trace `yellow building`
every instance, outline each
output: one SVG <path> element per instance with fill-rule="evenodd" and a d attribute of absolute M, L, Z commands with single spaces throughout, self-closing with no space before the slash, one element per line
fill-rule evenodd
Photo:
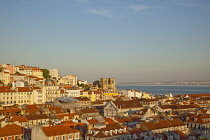
<path fill-rule="evenodd" d="M 104 93 L 104 96 L 109 96 L 118 95 L 118 93 Z"/>
<path fill-rule="evenodd" d="M 113 96 L 117 96 L 119 94 L 117 93 L 104 93 L 104 99 L 106 100 L 110 100 L 111 99 L 112 101 L 113 97 Z"/>
<path fill-rule="evenodd" d="M 43 72 L 40 68 L 34 67 L 32 67 L 32 75 L 38 77 L 39 78 L 43 78 Z"/>
<path fill-rule="evenodd" d="M 43 78 L 43 72 L 40 68 L 36 67 L 27 66 L 23 65 L 20 65 L 17 69 L 18 72 L 22 74 L 31 75 L 35 76 L 39 78 Z"/>
<path fill-rule="evenodd" d="M 0 72 L 0 80 L 5 84 L 3 85 L 8 85 L 10 82 L 10 76 L 9 72 L 5 72 L 4 71 Z"/>
<path fill-rule="evenodd" d="M 142 98 L 151 99 L 150 93 L 146 93 L 144 92 L 143 91 Z"/>
<path fill-rule="evenodd" d="M 34 99 L 33 97 L 32 90 L 30 88 L 26 87 L 19 87 L 15 88 L 9 87 L 1 87 L 0 90 L 0 99 L 1 103 L 6 104 L 17 104 L 21 105 L 26 104 L 32 104 Z"/>
<path fill-rule="evenodd" d="M 83 91 L 85 92 L 81 92 L 80 96 L 82 97 L 86 97 L 90 99 L 91 103 L 92 102 L 96 101 L 96 94 L 95 94 L 92 92 L 87 92 Z"/>

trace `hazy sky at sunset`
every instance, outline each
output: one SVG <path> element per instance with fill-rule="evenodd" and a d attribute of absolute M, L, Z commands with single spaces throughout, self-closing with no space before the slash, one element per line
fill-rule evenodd
<path fill-rule="evenodd" d="M 176 80 L 210 80 L 210 0 L 0 0 L 0 64 L 7 63 L 15 65 L 19 65 L 23 64 L 37 67 L 50 69 L 55 68 L 59 69 L 61 76 L 68 74 L 74 74 L 78 76 L 78 79 L 92 81 L 104 77 L 112 77 L 116 78 L 118 82 L 134 82 Z"/>

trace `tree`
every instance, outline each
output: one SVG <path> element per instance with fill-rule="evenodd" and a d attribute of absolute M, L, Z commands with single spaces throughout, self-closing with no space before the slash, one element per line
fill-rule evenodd
<path fill-rule="evenodd" d="M 85 91 L 88 91 L 90 88 L 90 86 L 82 84 L 77 83 L 78 87 L 82 87 Z"/>
<path fill-rule="evenodd" d="M 47 79 L 51 77 L 49 74 L 49 70 L 45 69 L 41 69 L 43 72 L 43 76 L 46 80 Z"/>
<path fill-rule="evenodd" d="M 17 71 L 16 72 L 15 74 L 20 75 L 21 75 L 21 73 Z"/>

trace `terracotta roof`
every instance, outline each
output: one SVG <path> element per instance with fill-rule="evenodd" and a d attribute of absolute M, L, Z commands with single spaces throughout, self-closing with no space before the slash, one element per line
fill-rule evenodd
<path fill-rule="evenodd" d="M 67 89 L 71 89 L 73 87 L 71 86 L 63 86 L 63 88 Z"/>
<path fill-rule="evenodd" d="M 166 106 L 159 105 L 160 108 L 163 109 L 172 109 Z"/>
<path fill-rule="evenodd" d="M 72 121 L 61 121 L 61 125 L 62 124 L 68 125 L 66 124 L 70 125 L 68 124 L 73 124 L 75 123 L 71 120 Z"/>
<path fill-rule="evenodd" d="M 33 89 L 42 89 L 39 87 L 33 87 Z"/>
<path fill-rule="evenodd" d="M 183 132 L 179 130 L 175 130 L 175 132 L 176 132 L 180 135 L 180 139 L 182 140 L 183 139 L 187 139 L 188 138 Z"/>
<path fill-rule="evenodd" d="M 104 118 L 104 119 L 108 124 L 115 123 L 116 123 L 113 119 L 109 118 Z"/>
<path fill-rule="evenodd" d="M 93 105 L 96 104 L 103 104 L 103 102 L 102 102 L 98 100 L 99 101 L 91 102 Z"/>
<path fill-rule="evenodd" d="M 181 120 L 177 118 L 177 119 L 170 120 L 170 123 L 174 126 L 181 126 L 185 125 Z"/>
<path fill-rule="evenodd" d="M 34 79 L 38 78 L 38 77 L 31 75 L 26 75 L 26 77 L 30 78 L 34 78 Z"/>
<path fill-rule="evenodd" d="M 131 135 L 131 137 L 132 139 L 138 140 L 138 139 L 139 137 L 139 139 L 140 140 L 140 136 L 141 138 L 142 136 L 140 134 L 145 132 L 146 131 L 140 128 L 134 128 L 131 130 L 127 130 Z M 135 135 L 138 137 L 138 138 L 137 139 L 134 138 L 136 138 Z"/>
<path fill-rule="evenodd" d="M 20 92 L 31 92 L 31 89 L 27 87 L 17 87 L 17 91 Z"/>
<path fill-rule="evenodd" d="M 1 108 L 0 113 L 6 113 L 19 112 L 21 111 L 20 108 L 16 108 L 18 109 L 2 109 Z"/>
<path fill-rule="evenodd" d="M 198 116 L 192 115 L 194 116 L 189 116 L 191 117 L 184 122 L 190 122 L 197 123 L 201 124 L 210 123 L 210 120 L 206 118 L 210 118 L 210 115 L 204 115 Z"/>
<path fill-rule="evenodd" d="M 97 119 L 90 119 L 92 120 L 88 120 L 86 121 L 90 124 L 95 124 L 99 122 Z"/>
<path fill-rule="evenodd" d="M 140 99 L 139 102 L 149 102 L 160 101 L 157 99 L 148 99 L 142 98 L 144 99 Z"/>
<path fill-rule="evenodd" d="M 49 108 L 49 111 L 55 111 L 56 114 L 63 113 L 67 112 L 60 107 L 46 107 Z"/>
<path fill-rule="evenodd" d="M 38 115 L 26 115 L 25 117 L 29 120 L 35 120 L 44 119 L 48 119 L 49 117 L 45 114 L 40 114 Z"/>
<path fill-rule="evenodd" d="M 73 97 L 76 99 L 80 101 L 90 101 L 90 99 L 86 97 Z"/>
<path fill-rule="evenodd" d="M 144 130 L 152 130 L 165 128 L 177 126 L 181 126 L 185 125 L 181 120 L 177 119 L 172 119 L 174 120 L 159 120 L 151 122 L 148 122 L 142 123 L 145 127 L 146 129 Z"/>
<path fill-rule="evenodd" d="M 125 132 L 123 131 L 119 132 L 118 130 L 116 134 L 115 132 L 105 134 L 106 131 L 124 129 L 122 126 L 117 123 L 113 123 L 111 124 L 106 124 L 106 126 L 100 129 L 94 128 L 92 130 L 96 131 L 96 135 L 95 133 L 90 134 L 92 133 L 87 134 L 87 136 L 92 136 L 96 138 L 101 138 L 110 137 L 122 135 L 127 134 L 129 133 L 126 131 Z"/>
<path fill-rule="evenodd" d="M 119 123 L 132 122 L 132 119 L 128 118 L 119 118 L 114 120 L 118 121 Z"/>
<path fill-rule="evenodd" d="M 8 120 L 8 122 L 13 122 L 17 121 L 21 123 L 22 122 L 28 122 L 27 118 L 23 116 L 16 116 Z"/>
<path fill-rule="evenodd" d="M 185 109 L 192 108 L 196 108 L 201 107 L 195 104 L 191 104 L 189 105 L 172 105 L 166 106 L 172 109 Z"/>
<path fill-rule="evenodd" d="M 0 87 L 0 93 L 9 92 L 17 92 L 11 88 L 13 87 L 8 86 L 6 87 Z"/>
<path fill-rule="evenodd" d="M 37 109 L 39 108 L 35 105 L 26 105 L 26 107 L 25 105 L 26 109 Z"/>
<path fill-rule="evenodd" d="M 91 109 L 79 110 L 79 112 L 84 113 L 97 113 L 99 111 L 95 108 L 89 108 Z"/>
<path fill-rule="evenodd" d="M 74 116 L 78 114 L 75 113 L 72 113 L 68 114 L 56 114 L 56 115 L 58 119 L 62 119 L 66 116 L 68 116 L 69 119 L 73 119 Z"/>
<path fill-rule="evenodd" d="M 32 67 L 32 70 L 37 70 L 42 71 L 40 68 L 36 67 Z"/>
<path fill-rule="evenodd" d="M 107 137 L 104 132 L 100 131 L 93 137 L 102 138 Z M 111 137 L 111 135 L 108 136 Z"/>
<path fill-rule="evenodd" d="M 142 104 L 141 104 L 136 100 L 127 100 L 125 101 L 113 101 L 114 104 L 119 108 L 134 108 L 143 107 Z"/>
<path fill-rule="evenodd" d="M 23 134 L 23 128 L 21 126 L 14 124 L 7 124 L 5 127 L 1 128 L 0 129 L 0 137 L 10 136 L 15 135 Z"/>
<path fill-rule="evenodd" d="M 58 125 L 54 126 L 42 127 L 42 129 L 45 134 L 45 135 L 49 137 L 50 136 L 55 136 L 59 135 L 68 134 L 80 132 L 79 130 L 75 130 L 66 125 Z"/>
<path fill-rule="evenodd" d="M 135 116 L 131 116 L 129 117 L 133 120 L 131 121 L 140 122 L 144 122 L 144 121 L 140 119 L 142 118 Z"/>
<path fill-rule="evenodd" d="M 24 112 L 25 110 L 25 114 L 32 115 L 38 113 L 42 112 L 41 111 L 40 109 L 25 109 Z"/>

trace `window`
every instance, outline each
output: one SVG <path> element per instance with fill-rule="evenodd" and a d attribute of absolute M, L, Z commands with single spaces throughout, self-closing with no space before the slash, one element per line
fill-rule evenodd
<path fill-rule="evenodd" d="M 66 140 L 66 136 L 64 136 L 66 135 L 62 136 L 62 140 Z"/>
<path fill-rule="evenodd" d="M 12 140 L 12 138 L 10 137 L 8 137 L 8 140 Z"/>
<path fill-rule="evenodd" d="M 30 138 L 30 134 L 26 134 L 26 138 Z"/>
<path fill-rule="evenodd" d="M 60 140 L 60 137 L 58 136 L 57 135 L 56 140 Z"/>
<path fill-rule="evenodd" d="M 73 136 L 76 138 L 80 137 L 79 136 L 79 134 L 77 133 Z"/>
<path fill-rule="evenodd" d="M 70 134 L 69 137 L 69 139 L 72 139 L 72 134 Z"/>

